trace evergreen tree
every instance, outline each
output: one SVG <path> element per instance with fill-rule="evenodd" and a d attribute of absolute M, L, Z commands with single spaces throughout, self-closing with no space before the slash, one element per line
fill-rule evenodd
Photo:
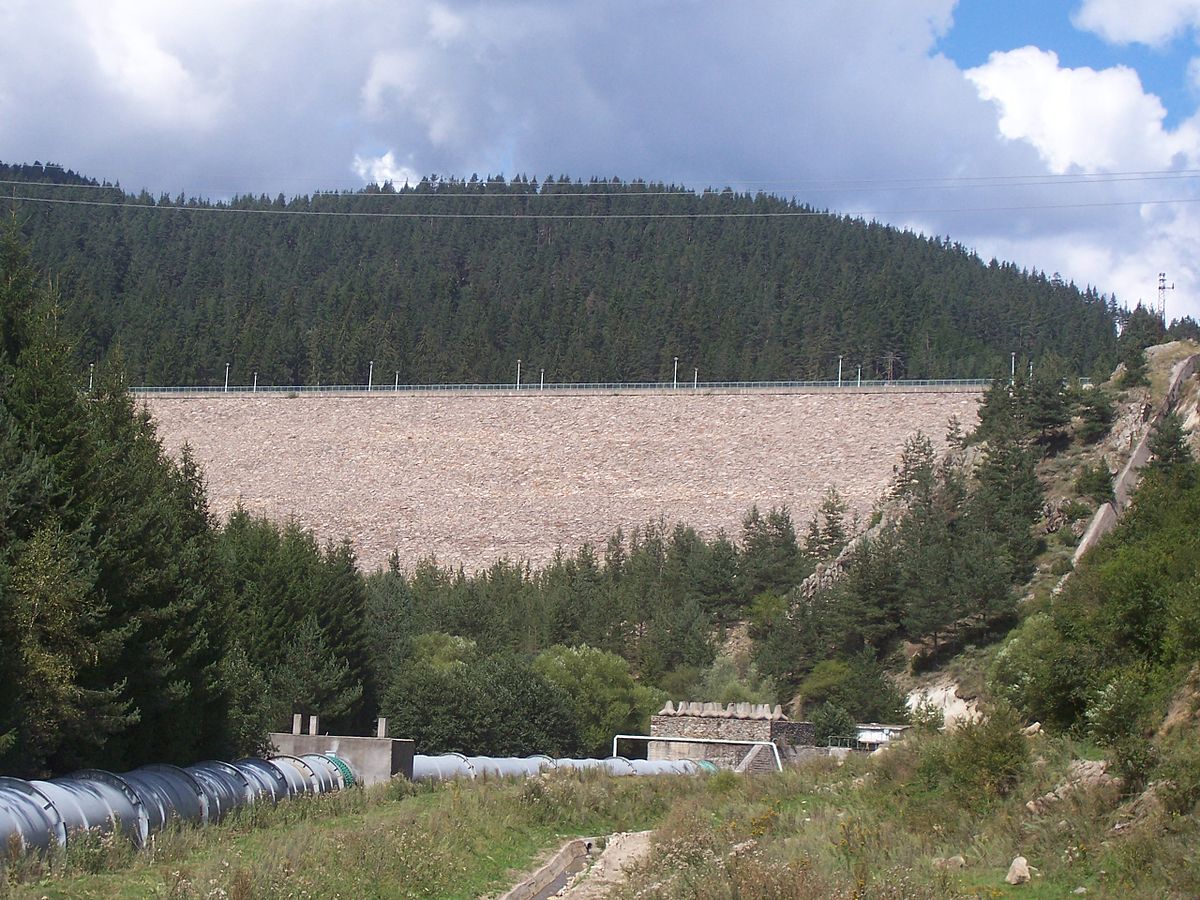
<path fill-rule="evenodd" d="M 755 505 L 744 519 L 739 562 L 739 578 L 743 600 L 747 602 L 762 592 L 772 590 L 783 594 L 804 579 L 812 568 L 798 547 L 790 514 L 786 508 L 771 508 L 764 517 Z"/>
<path fill-rule="evenodd" d="M 974 525 L 983 531 L 996 535 L 1011 568 L 1007 580 L 1015 584 L 1028 576 L 1039 544 L 1032 533 L 1032 526 L 1042 511 L 1042 491 L 1036 476 L 1034 455 L 1014 432 L 1007 437 L 997 434 L 990 439 L 982 460 L 976 470 L 977 486 L 971 497 L 968 514 Z"/>
<path fill-rule="evenodd" d="M 1188 443 L 1182 425 L 1182 420 L 1176 412 L 1172 411 L 1164 415 L 1150 437 L 1148 444 L 1151 454 L 1150 469 L 1179 479 L 1184 487 L 1189 486 L 1191 479 L 1195 477 L 1195 458 Z"/>

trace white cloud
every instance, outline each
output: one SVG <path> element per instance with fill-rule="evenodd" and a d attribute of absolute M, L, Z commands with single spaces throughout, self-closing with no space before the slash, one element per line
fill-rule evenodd
<path fill-rule="evenodd" d="M 1017 261 L 1136 299 L 1139 267 L 1175 277 L 1181 302 L 1196 295 L 1184 269 L 1200 256 L 1196 224 L 1176 207 L 990 212 L 979 208 L 1036 205 L 1079 196 L 1063 189 L 1015 188 L 924 192 L 838 184 L 936 177 L 1016 176 L 1081 169 L 1153 169 L 1200 164 L 1193 120 L 1167 129 L 1161 105 L 1129 70 L 1063 69 L 1054 56 L 1032 48 L 994 56 L 967 77 L 935 48 L 951 24 L 956 0 L 883 0 L 861 5 L 837 0 L 761 0 L 751 5 L 672 0 L 289 0 L 233 0 L 0 0 L 0 160 L 52 160 L 135 189 L 206 194 L 301 192 L 417 178 L 417 173 L 613 176 L 783 191 L 804 183 L 818 186 L 799 197 L 822 207 L 852 211 L 964 208 L 974 212 L 910 214 L 905 223 Z M 1088 0 L 1079 19 L 1132 39 L 1135 16 L 1122 26 L 1115 7 Z M 1150 3 L 1136 8 L 1166 11 L 1142 37 L 1188 27 L 1193 5 Z M 1138 200 L 1150 189 L 1143 185 L 1096 187 L 1084 200 Z"/>
<path fill-rule="evenodd" d="M 1093 32 L 1109 42 L 1123 44 L 1136 42 L 1156 46 L 1164 44 L 1188 30 L 1200 27 L 1200 0 L 1099 0 L 1085 0 L 1072 18 L 1072 22 L 1079 28 Z"/>
<path fill-rule="evenodd" d="M 1053 172 L 1065 172 L 1075 166 L 1084 170 L 1109 170 L 1124 167 L 1146 168 L 1169 168 L 1178 154 L 1196 150 L 1191 129 L 1171 133 L 1162 127 L 1166 111 L 1157 97 L 1144 92 L 1136 71 L 1122 66 L 1101 70 L 1060 67 L 1057 54 L 1030 46 L 1011 51 L 992 53 L 987 63 L 965 73 L 984 99 L 994 102 L 1000 111 L 999 128 L 1005 139 L 1026 141 L 1033 145 Z"/>
<path fill-rule="evenodd" d="M 89 7 L 90 42 L 103 82 L 141 116 L 164 125 L 180 125 L 199 128 L 209 128 L 216 124 L 223 104 L 219 91 L 201 83 L 179 58 L 164 48 L 154 34 L 136 22 L 111 15 L 112 10 L 100 4 Z"/>
<path fill-rule="evenodd" d="M 440 45 L 446 46 L 452 43 L 462 36 L 466 29 L 466 19 L 461 15 L 439 3 L 433 3 L 430 8 L 428 14 L 429 29 L 430 37 Z"/>
<path fill-rule="evenodd" d="M 996 104 L 999 131 L 1008 140 L 1033 146 L 1052 172 L 1130 172 L 1196 168 L 1200 163 L 1200 123 L 1194 117 L 1173 130 L 1164 127 L 1165 110 L 1157 97 L 1144 91 L 1135 72 L 1122 66 L 1103 70 L 1062 68 L 1055 54 L 1030 47 L 992 55 L 986 64 L 964 73 L 984 99 Z M 1200 257 L 1200 212 L 1192 202 L 1161 204 L 1142 201 L 1181 195 L 1196 199 L 1196 191 L 1185 182 L 1129 181 L 1102 186 L 1088 195 L 1087 202 L 1109 203 L 1062 221 L 1058 227 L 1029 241 L 997 231 L 980 241 L 989 253 L 1031 262 L 1046 271 L 1056 270 L 1116 293 L 1125 303 L 1153 300 L 1156 272 L 1168 271 L 1182 287 L 1172 315 L 1200 312 L 1196 296 L 1200 283 L 1194 261 Z"/>
<path fill-rule="evenodd" d="M 420 183 L 421 176 L 411 167 L 397 163 L 394 152 L 390 150 L 380 156 L 366 157 L 356 154 L 352 164 L 352 169 L 358 177 L 366 183 L 380 185 L 389 182 L 397 186 Z"/>

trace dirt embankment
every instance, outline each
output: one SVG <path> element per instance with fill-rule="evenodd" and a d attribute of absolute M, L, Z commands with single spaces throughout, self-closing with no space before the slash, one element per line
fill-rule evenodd
<path fill-rule="evenodd" d="M 407 568 L 431 554 L 443 563 L 482 568 L 499 557 L 545 562 L 559 545 L 569 551 L 651 520 L 682 521 L 709 535 L 722 528 L 734 536 L 749 506 L 789 505 L 800 533 L 828 485 L 836 486 L 853 510 L 864 516 L 887 484 L 906 438 L 920 429 L 939 443 L 951 414 L 972 426 L 980 396 L 968 393 L 543 395 L 524 396 L 407 395 L 356 397 L 217 396 L 185 399 L 155 398 L 147 402 L 169 452 L 189 444 L 207 476 L 211 509 L 222 518 L 240 501 L 248 510 L 282 520 L 293 515 L 323 539 L 351 538 L 364 570 L 382 565 L 394 548 Z"/>

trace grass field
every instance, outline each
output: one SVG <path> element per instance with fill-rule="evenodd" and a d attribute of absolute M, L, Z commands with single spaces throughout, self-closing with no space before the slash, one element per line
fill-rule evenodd
<path fill-rule="evenodd" d="M 751 777 L 722 773 L 708 777 L 611 778 L 592 773 L 553 774 L 526 781 L 480 781 L 419 788 L 404 784 L 257 809 L 223 826 L 164 834 L 150 851 L 137 855 L 117 841 L 92 841 L 46 863 L 17 865 L 0 888 L 0 897 L 97 898 L 474 897 L 505 890 L 567 837 L 655 828 L 651 851 L 616 894 L 621 897 L 712 898 L 879 897 L 1065 897 L 1081 886 L 1093 897 L 1195 897 L 1200 890 L 1200 832 L 1194 812 L 1131 799 L 1110 788 L 1082 788 L 1043 810 L 1031 813 L 1024 804 L 1062 784 L 1071 759 L 1096 755 L 1094 749 L 1064 739 L 1022 735 L 1010 719 L 998 715 L 995 725 L 919 736 L 876 757 L 854 757 L 842 765 L 823 759 L 778 775 Z M 1035 872 L 1032 882 L 1016 888 L 1003 883 L 1015 855 L 1025 855 Z"/>

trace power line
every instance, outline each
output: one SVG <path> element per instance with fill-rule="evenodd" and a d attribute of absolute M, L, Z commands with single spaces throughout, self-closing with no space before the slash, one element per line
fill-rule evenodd
<path fill-rule="evenodd" d="M 1186 181 L 1200 178 L 1200 169 L 1132 170 L 1128 171 L 966 176 L 938 176 L 868 179 L 686 179 L 692 183 L 773 186 L 774 193 L 860 191 L 899 191 L 1104 184 L 1150 181 Z M 313 191 L 314 196 L 361 196 L 399 198 L 434 196 L 489 197 L 488 188 L 538 187 L 519 196 L 527 197 L 672 196 L 684 194 L 721 194 L 731 191 L 731 187 L 656 191 L 627 189 L 636 184 L 664 184 L 659 180 L 614 183 L 623 190 L 594 190 L 605 182 L 561 182 L 548 178 L 539 184 L 536 180 L 476 180 L 471 190 L 450 192 L 439 189 L 439 185 L 470 186 L 469 182 L 458 179 L 443 180 L 432 175 L 411 187 L 407 181 L 403 189 L 386 193 L 365 193 L 361 190 Z M 62 189 L 125 190 L 112 184 L 64 183 L 40 181 L 0 180 L 3 185 L 50 187 Z M 240 193 L 236 191 L 209 189 L 215 193 Z M 431 186 L 431 191 L 415 190 L 422 185 Z M 594 188 L 585 192 L 573 188 Z"/>
<path fill-rule="evenodd" d="M 16 202 L 153 211 L 338 218 L 410 219 L 555 220 L 758 219 L 777 219 L 834 216 L 861 218 L 906 215 L 1011 212 L 1132 207 L 1200 203 L 1200 197 L 1062 203 L 910 208 L 832 212 L 804 209 L 765 211 L 723 211 L 664 213 L 551 213 L 529 212 L 500 213 L 411 211 L 387 212 L 245 208 L 219 204 L 206 206 L 190 205 L 167 205 L 27 196 L 14 193 L 2 199 Z"/>
<path fill-rule="evenodd" d="M 895 191 L 950 190 L 1027 187 L 1103 185 L 1157 181 L 1183 181 L 1200 180 L 1200 169 L 1175 172 L 1119 173 L 1077 176 L 984 176 L 958 179 L 861 182 L 817 182 L 828 186 L 807 187 L 796 183 L 778 182 L 795 185 L 792 190 L 777 193 L 839 193 L 849 191 Z M 319 191 L 308 196 L 317 197 L 331 196 L 397 200 L 408 200 L 435 197 L 500 199 L 505 198 L 556 199 L 608 197 L 700 197 L 721 196 L 727 193 L 740 194 L 730 188 L 717 188 L 658 190 L 574 190 L 575 187 L 595 187 L 591 184 L 544 183 L 533 191 L 512 193 L 509 188 L 529 186 L 527 182 L 511 181 L 507 182 L 481 182 L 470 190 L 442 190 L 437 186 L 446 182 L 422 182 L 431 186 L 433 190 L 419 190 L 406 184 L 404 188 L 385 192 L 360 189 L 339 191 Z M 127 192 L 113 184 L 65 183 L 0 179 L 0 185 L 51 188 Z"/>

